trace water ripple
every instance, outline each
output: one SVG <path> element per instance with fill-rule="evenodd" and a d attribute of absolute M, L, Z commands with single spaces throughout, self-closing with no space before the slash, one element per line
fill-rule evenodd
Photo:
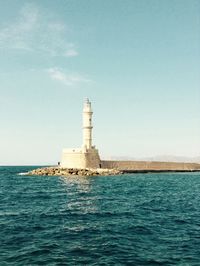
<path fill-rule="evenodd" d="M 17 173 L 28 171 L 34 167 L 0 167 L 0 242 L 0 265 L 142 265 L 200 265 L 199 249 L 200 243 L 200 177 L 199 173 L 183 174 L 172 173 L 164 174 L 136 174 L 119 176 L 80 178 L 75 177 L 71 178 L 55 177 L 34 177 L 21 175 Z"/>

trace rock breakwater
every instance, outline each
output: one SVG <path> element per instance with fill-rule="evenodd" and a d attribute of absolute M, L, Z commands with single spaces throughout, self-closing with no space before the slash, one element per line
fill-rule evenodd
<path fill-rule="evenodd" d="M 26 173 L 26 175 L 30 175 L 49 176 L 95 176 L 102 175 L 100 176 L 109 175 L 117 175 L 122 174 L 122 172 L 118 170 L 114 169 L 78 169 L 70 168 L 52 167 L 43 167 L 45 168 L 41 168 L 35 169 Z"/>

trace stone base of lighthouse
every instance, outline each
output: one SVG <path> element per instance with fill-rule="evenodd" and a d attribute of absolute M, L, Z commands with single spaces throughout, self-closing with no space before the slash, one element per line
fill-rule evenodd
<path fill-rule="evenodd" d="M 97 168 L 101 168 L 101 163 L 99 155 L 98 150 L 94 148 L 89 149 L 83 148 L 79 148 L 81 149 L 64 149 L 62 155 L 61 163 L 61 167 L 66 168 L 72 168 L 81 169 L 92 168 L 96 169 Z"/>

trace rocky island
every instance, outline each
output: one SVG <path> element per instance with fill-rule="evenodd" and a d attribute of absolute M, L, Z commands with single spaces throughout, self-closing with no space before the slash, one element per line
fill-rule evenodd
<path fill-rule="evenodd" d="M 71 168 L 53 167 L 46 167 L 42 168 L 38 168 L 33 170 L 26 173 L 26 175 L 30 175 L 47 176 L 81 176 L 79 177 L 86 176 L 96 176 L 100 175 L 102 176 L 115 175 L 122 174 L 122 171 L 115 169 L 79 169 Z"/>

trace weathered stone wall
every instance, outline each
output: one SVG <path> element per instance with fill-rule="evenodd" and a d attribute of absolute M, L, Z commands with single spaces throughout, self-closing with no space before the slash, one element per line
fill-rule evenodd
<path fill-rule="evenodd" d="M 196 170 L 200 170 L 200 164 L 194 163 L 186 163 L 166 162 L 158 162 L 138 161 L 101 161 L 101 167 L 104 168 L 110 169 L 127 170 L 143 171 L 142 170 L 166 171 L 164 170 L 169 171 L 181 171 Z"/>
<path fill-rule="evenodd" d="M 71 168 L 75 168 L 84 169 L 86 167 L 85 162 L 85 157 L 81 150 L 80 151 L 76 150 L 63 150 L 61 162 L 61 167 Z"/>
<path fill-rule="evenodd" d="M 99 168 L 100 166 L 100 160 L 98 152 L 98 150 L 93 148 L 91 149 L 84 150 L 82 149 L 67 149 L 63 150 L 62 158 L 61 163 L 61 167 L 70 168 L 84 169 L 87 168 Z"/>
<path fill-rule="evenodd" d="M 89 149 L 85 154 L 85 162 L 86 168 L 100 168 L 100 159 L 99 154 L 97 149 Z"/>

